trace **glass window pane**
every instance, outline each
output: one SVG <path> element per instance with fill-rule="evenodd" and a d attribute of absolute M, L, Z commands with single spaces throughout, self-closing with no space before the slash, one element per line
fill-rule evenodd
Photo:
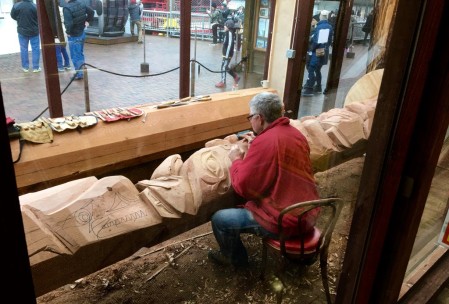
<path fill-rule="evenodd" d="M 401 293 L 401 295 L 414 285 L 430 266 L 446 251 L 449 246 L 448 229 L 449 188 L 449 131 L 445 140 L 435 172 L 423 214 L 421 220 L 407 268 Z M 444 236 L 444 242 L 441 241 Z"/>

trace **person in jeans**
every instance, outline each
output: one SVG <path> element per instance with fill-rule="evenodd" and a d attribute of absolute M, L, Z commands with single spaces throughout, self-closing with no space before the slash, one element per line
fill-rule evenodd
<path fill-rule="evenodd" d="M 59 12 L 60 14 L 63 31 L 64 38 L 64 42 L 62 43 L 60 42 L 55 44 L 56 56 L 58 71 L 61 72 L 72 69 L 71 68 L 70 63 L 70 59 L 66 48 L 67 42 L 67 37 L 65 31 L 64 21 L 63 10 L 64 1 L 59 0 Z"/>
<path fill-rule="evenodd" d="M 94 12 L 92 8 L 88 7 L 85 3 L 80 0 L 68 0 L 67 4 L 63 7 L 64 23 L 68 40 L 71 59 L 76 71 L 73 79 L 78 80 L 83 79 L 83 65 L 85 61 L 84 53 L 85 31 L 86 23 L 91 22 L 94 16 Z"/>
<path fill-rule="evenodd" d="M 24 72 L 29 72 L 30 67 L 29 64 L 29 59 L 28 46 L 31 45 L 32 55 L 32 66 L 33 72 L 40 72 L 41 70 L 39 63 L 40 59 L 40 42 L 37 12 L 37 6 L 30 0 L 23 0 L 14 4 L 10 12 L 12 19 L 17 20 L 17 26 L 18 38 L 20 46 L 22 68 Z"/>
<path fill-rule="evenodd" d="M 133 37 L 134 35 L 134 28 L 137 27 L 137 31 L 138 39 L 137 43 L 143 43 L 142 36 L 142 27 L 141 18 L 142 10 L 140 4 L 141 3 L 136 3 L 136 0 L 130 0 L 130 4 L 128 7 L 129 14 L 130 18 L 130 32 Z"/>
<path fill-rule="evenodd" d="M 213 262 L 218 264 L 239 267 L 248 265 L 248 255 L 240 236 L 243 232 L 265 237 L 277 238 L 277 219 L 281 210 L 295 203 L 319 198 L 310 160 L 310 148 L 306 137 L 297 129 L 290 125 L 290 118 L 283 117 L 284 107 L 277 93 L 263 92 L 252 98 L 249 104 L 249 118 L 255 137 L 248 132 L 244 139 L 232 147 L 229 153 L 229 157 L 232 162 L 229 173 L 234 191 L 247 202 L 239 208 L 230 208 L 220 210 L 213 214 L 211 221 L 213 232 L 220 249 L 209 251 L 208 258 Z M 301 222 L 304 234 L 312 231 L 315 224 L 318 211 L 311 211 Z M 297 229 L 297 218 L 286 221 L 286 229 Z"/>
<path fill-rule="evenodd" d="M 307 66 L 308 76 L 305 84 L 301 93 L 301 96 L 311 97 L 315 94 L 322 94 L 322 77 L 321 70 L 322 66 L 328 64 L 329 54 L 329 47 L 332 45 L 333 29 L 328 20 L 329 11 L 325 10 L 321 10 L 319 18 L 320 20 L 316 25 L 312 32 L 308 53 L 310 60 Z"/>
<path fill-rule="evenodd" d="M 66 70 L 70 70 L 71 68 L 70 64 L 70 60 L 65 44 L 56 44 L 55 46 L 56 52 L 56 56 L 58 71 L 62 72 Z"/>
<path fill-rule="evenodd" d="M 233 77 L 234 81 L 233 87 L 234 89 L 238 88 L 238 85 L 240 78 L 236 72 L 232 69 L 229 66 L 234 53 L 235 33 L 234 26 L 234 22 L 231 20 L 227 20 L 224 25 L 225 32 L 224 40 L 222 48 L 222 53 L 221 76 L 221 81 L 216 84 L 215 87 L 220 88 L 224 88 L 226 85 L 226 72 Z"/>

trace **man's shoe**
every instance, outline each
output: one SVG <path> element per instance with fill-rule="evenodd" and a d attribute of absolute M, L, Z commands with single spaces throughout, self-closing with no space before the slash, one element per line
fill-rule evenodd
<path fill-rule="evenodd" d="M 75 74 L 74 79 L 75 80 L 82 80 L 83 79 L 83 75 Z"/>
<path fill-rule="evenodd" d="M 315 87 L 314 85 L 313 91 L 315 94 L 319 94 L 322 93 L 322 87 L 317 85 Z"/>
<path fill-rule="evenodd" d="M 230 258 L 226 257 L 221 251 L 215 250 L 210 250 L 208 253 L 208 259 L 214 263 L 217 264 L 227 266 L 231 266 L 232 264 Z"/>
<path fill-rule="evenodd" d="M 208 253 L 208 259 L 212 261 L 213 263 L 226 266 L 242 267 L 246 267 L 249 266 L 248 260 L 236 261 L 231 261 L 231 259 L 230 258 L 225 256 L 221 251 L 215 250 L 210 250 Z"/>
<path fill-rule="evenodd" d="M 71 70 L 71 66 L 64 66 L 65 70 Z"/>
<path fill-rule="evenodd" d="M 139 41 L 136 43 L 141 44 L 143 43 L 143 41 Z"/>
<path fill-rule="evenodd" d="M 313 90 L 312 88 L 304 88 L 302 91 L 301 96 L 310 97 L 314 95 Z"/>
<path fill-rule="evenodd" d="M 29 69 L 27 68 L 23 68 L 23 72 L 28 73 L 29 71 Z"/>
<path fill-rule="evenodd" d="M 60 72 L 64 72 L 66 70 L 63 68 L 58 68 L 59 73 Z"/>
<path fill-rule="evenodd" d="M 33 69 L 33 73 L 37 73 L 41 72 L 41 68 L 40 67 L 36 69 Z"/>
<path fill-rule="evenodd" d="M 220 88 L 224 88 L 226 86 L 224 82 L 222 81 L 218 82 L 220 83 L 215 84 L 215 87 Z"/>
<path fill-rule="evenodd" d="M 239 82 L 240 78 L 237 74 L 234 78 L 234 82 L 232 90 L 238 90 Z"/>

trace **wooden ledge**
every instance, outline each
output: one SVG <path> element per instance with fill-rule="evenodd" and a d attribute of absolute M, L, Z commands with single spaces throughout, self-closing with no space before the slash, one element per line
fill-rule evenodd
<path fill-rule="evenodd" d="M 146 121 L 142 122 L 143 116 L 126 121 L 107 122 L 99 121 L 96 126 L 84 129 L 80 132 L 69 130 L 61 133 L 53 132 L 55 140 L 51 143 L 37 144 L 28 142 L 24 144 L 21 160 L 14 165 L 19 194 L 40 190 L 72 180 L 92 175 L 105 175 L 111 172 L 143 164 L 152 161 L 162 159 L 174 153 L 181 153 L 198 149 L 203 147 L 206 141 L 216 138 L 222 138 L 230 134 L 250 128 L 246 117 L 249 111 L 248 104 L 251 98 L 256 94 L 268 90 L 260 88 L 254 88 L 235 91 L 212 94 L 212 101 L 196 102 L 186 105 L 161 109 L 157 109 L 152 105 L 136 106 L 145 111 Z M 19 144 L 16 140 L 10 143 L 14 160 L 19 152 Z"/>

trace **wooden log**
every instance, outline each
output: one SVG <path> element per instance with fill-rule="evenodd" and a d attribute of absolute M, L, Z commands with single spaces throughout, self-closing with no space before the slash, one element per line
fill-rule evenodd
<path fill-rule="evenodd" d="M 156 245 L 188 230 L 192 229 L 209 221 L 212 214 L 219 209 L 235 206 L 235 198 L 232 192 L 217 200 L 201 207 L 195 216 L 184 214 L 181 218 L 173 219 L 164 218 L 162 222 L 158 224 L 145 227 L 123 234 L 119 234 L 103 240 L 80 247 L 73 254 L 67 252 L 57 251 L 47 248 L 34 254 L 30 259 L 35 293 L 37 297 L 42 295 L 66 284 L 69 284 L 82 277 L 130 256 L 143 247 L 150 247 Z M 29 223 L 24 216 L 24 226 L 30 227 Z M 43 239 L 41 243 L 46 242 L 51 238 L 47 235 L 46 239 Z M 27 244 L 29 241 L 30 234 L 27 233 Z"/>
<path fill-rule="evenodd" d="M 137 107 L 146 113 L 145 123 L 142 122 L 143 116 L 127 120 L 108 122 L 99 121 L 96 126 L 78 131 L 70 130 L 59 133 L 54 131 L 54 141 L 50 143 L 38 144 L 27 142 L 25 143 L 20 161 L 15 164 L 16 177 L 19 194 L 40 190 L 72 180 L 92 175 L 106 175 L 111 172 L 129 167 L 135 166 L 168 156 L 175 150 L 179 153 L 194 150 L 203 147 L 206 141 L 216 138 L 224 137 L 230 134 L 250 128 L 246 117 L 249 111 L 248 103 L 251 98 L 258 93 L 268 90 L 259 88 L 248 89 L 214 94 L 211 101 L 193 102 L 187 105 L 157 109 L 152 105 Z M 14 160 L 19 152 L 19 144 L 17 140 L 10 142 Z"/>

